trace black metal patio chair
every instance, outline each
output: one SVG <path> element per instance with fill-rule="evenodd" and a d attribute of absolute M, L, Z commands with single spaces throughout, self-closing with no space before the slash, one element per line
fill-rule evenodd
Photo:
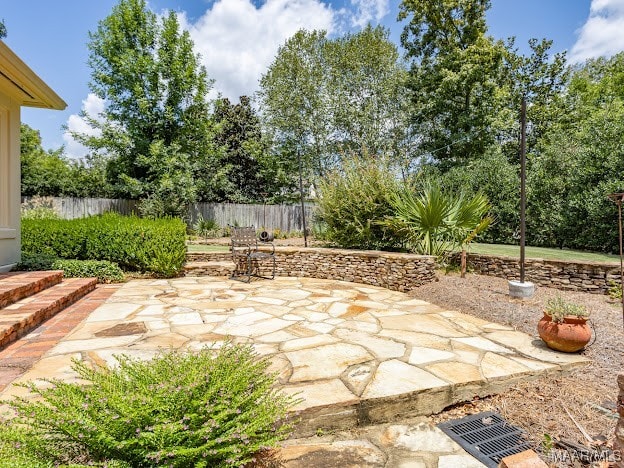
<path fill-rule="evenodd" d="M 249 227 L 231 227 L 231 246 L 232 258 L 235 265 L 235 269 L 232 278 L 246 277 L 247 282 L 250 282 L 252 276 L 268 279 L 275 279 L 276 265 L 275 247 L 273 243 L 269 241 L 262 241 L 260 248 L 254 226 Z M 270 262 L 272 269 L 271 277 L 260 275 L 263 262 Z"/>

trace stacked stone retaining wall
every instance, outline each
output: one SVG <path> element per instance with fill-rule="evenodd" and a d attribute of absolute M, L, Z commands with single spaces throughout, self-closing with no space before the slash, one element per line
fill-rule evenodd
<path fill-rule="evenodd" d="M 435 257 L 408 254 L 374 251 L 363 251 L 338 249 L 287 247 L 277 247 L 275 252 L 277 265 L 276 276 L 307 277 L 322 279 L 332 279 L 378 286 L 397 291 L 408 291 L 422 285 L 436 280 L 435 267 Z M 187 261 L 198 262 L 220 262 L 231 260 L 231 254 L 224 252 L 210 252 L 206 253 L 188 253 Z"/>
<path fill-rule="evenodd" d="M 620 280 L 619 264 L 578 261 L 574 262 L 558 260 L 536 259 L 527 259 L 525 263 L 526 280 L 542 286 L 550 287 L 562 290 L 569 290 L 586 292 L 598 294 L 607 294 L 610 287 L 614 284 L 619 284 Z M 518 280 L 520 275 L 519 259 L 511 257 L 474 254 L 470 253 L 467 259 L 468 268 L 476 273 L 505 278 L 509 280 Z M 458 258 L 453 259 L 458 262 Z"/>

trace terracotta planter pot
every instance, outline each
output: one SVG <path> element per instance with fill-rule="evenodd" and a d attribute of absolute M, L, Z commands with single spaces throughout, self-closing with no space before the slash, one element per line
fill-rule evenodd
<path fill-rule="evenodd" d="M 539 335 L 549 348 L 560 351 L 567 352 L 575 352 L 583 349 L 591 338 L 591 329 L 587 323 L 587 319 L 573 316 L 564 317 L 564 321 L 560 323 L 553 322 L 550 316 L 545 314 L 539 322 L 537 327 Z"/>

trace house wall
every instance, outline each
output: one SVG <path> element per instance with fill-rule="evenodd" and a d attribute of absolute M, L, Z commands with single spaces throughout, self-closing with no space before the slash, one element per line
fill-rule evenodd
<path fill-rule="evenodd" d="M 20 128 L 20 102 L 0 90 L 0 272 L 7 271 L 20 260 Z"/>

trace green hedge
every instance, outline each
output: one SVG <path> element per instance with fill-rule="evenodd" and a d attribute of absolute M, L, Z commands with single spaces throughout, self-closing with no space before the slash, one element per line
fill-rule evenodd
<path fill-rule="evenodd" d="M 39 254 L 23 253 L 20 263 L 13 269 L 17 271 L 30 271 L 63 270 L 65 278 L 81 278 L 96 277 L 100 283 L 105 283 L 120 282 L 124 280 L 124 273 L 116 263 L 103 260 L 76 260 L 60 259 L 48 254 L 43 253 Z"/>
<path fill-rule="evenodd" d="M 115 214 L 107 214 L 99 216 L 71 220 L 37 219 L 27 219 L 22 221 L 22 251 L 27 254 L 41 254 L 54 256 L 63 259 L 96 260 L 105 260 L 116 263 L 125 271 L 151 272 L 161 276 L 170 277 L 179 274 L 185 261 L 186 249 L 185 241 L 186 225 L 179 219 L 162 219 L 152 220 L 135 217 L 128 217 Z"/>
<path fill-rule="evenodd" d="M 101 260 L 78 260 L 58 259 L 52 265 L 52 269 L 57 270 L 63 270 L 65 278 L 76 278 L 93 277 L 97 278 L 99 283 L 105 283 L 120 282 L 124 280 L 124 276 L 123 272 L 117 264 L 109 261 Z"/>

